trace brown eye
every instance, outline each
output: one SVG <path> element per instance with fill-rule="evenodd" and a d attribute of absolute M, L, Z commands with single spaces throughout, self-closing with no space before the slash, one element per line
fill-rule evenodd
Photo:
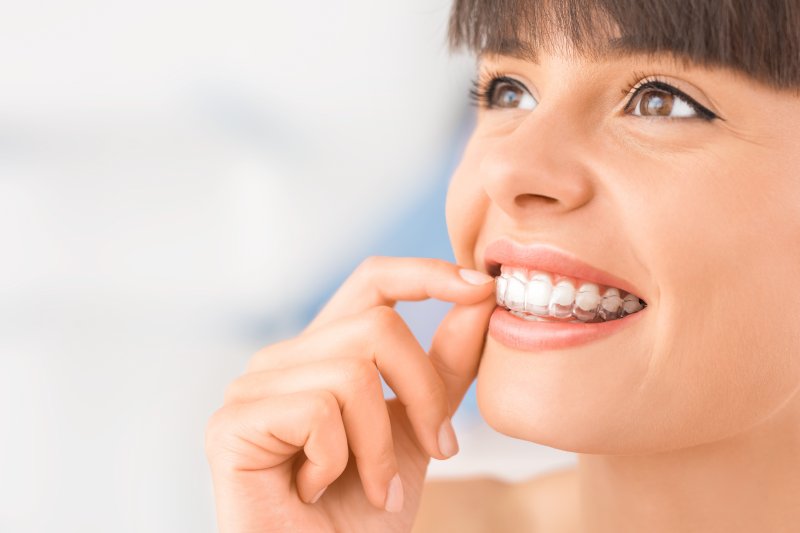
<path fill-rule="evenodd" d="M 694 106 L 684 98 L 678 95 L 665 90 L 650 87 L 646 87 L 641 89 L 634 95 L 628 106 L 634 116 L 657 117 L 680 118 L 690 118 L 700 116 Z"/>
<path fill-rule="evenodd" d="M 662 91 L 654 90 L 650 90 L 644 92 L 640 100 L 640 113 L 644 116 L 670 116 L 673 105 L 673 95 Z"/>
<path fill-rule="evenodd" d="M 506 108 L 511 107 L 515 107 L 521 99 L 523 92 L 520 88 L 508 83 L 500 82 L 495 88 L 491 104 L 495 107 L 502 107 Z"/>
<path fill-rule="evenodd" d="M 496 108 L 509 108 L 532 109 L 536 107 L 537 103 L 530 93 L 525 89 L 519 85 L 504 81 L 498 81 L 492 88 L 489 100 L 489 107 Z"/>

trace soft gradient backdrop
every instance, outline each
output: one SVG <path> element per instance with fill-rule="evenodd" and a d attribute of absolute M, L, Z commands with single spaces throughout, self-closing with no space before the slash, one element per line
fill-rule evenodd
<path fill-rule="evenodd" d="M 443 217 L 447 181 L 472 126 L 473 114 L 466 98 L 474 65 L 470 56 L 450 56 L 444 43 L 449 1 L 174 1 L 47 1 L 6 3 L 0 23 L 0 247 L 0 532 L 214 532 L 213 490 L 202 447 L 206 420 L 220 404 L 225 386 L 243 371 L 247 360 L 260 346 L 296 334 L 364 257 L 379 254 L 452 258 Z M 484 424 L 475 406 L 474 385 L 454 421 L 461 445 L 461 454 L 448 461 L 431 461 L 430 477 L 489 475 L 512 480 L 573 464 L 573 455 L 500 435 Z M 425 348 L 448 304 L 432 301 L 397 305 Z"/>

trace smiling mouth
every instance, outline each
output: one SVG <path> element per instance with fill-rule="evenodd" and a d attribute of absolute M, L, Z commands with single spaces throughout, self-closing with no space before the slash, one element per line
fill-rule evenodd
<path fill-rule="evenodd" d="M 531 270 L 519 267 L 509 267 L 505 265 L 495 265 L 489 273 L 495 277 L 497 304 L 507 309 L 512 314 L 527 321 L 546 322 L 593 323 L 613 321 L 641 311 L 647 306 L 646 302 L 634 294 L 613 286 L 607 286 L 542 270 Z"/>

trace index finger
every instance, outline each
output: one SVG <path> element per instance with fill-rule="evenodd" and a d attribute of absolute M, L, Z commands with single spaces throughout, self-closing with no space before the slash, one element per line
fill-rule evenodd
<path fill-rule="evenodd" d="M 363 261 L 334 294 L 310 324 L 306 327 L 305 332 L 312 331 L 334 320 L 359 313 L 373 307 L 382 306 L 394 307 L 397 301 L 416 301 L 432 298 L 460 304 L 472 304 L 484 299 L 495 289 L 492 276 L 472 270 L 464 269 L 458 265 L 440 259 L 430 258 L 372 256 Z M 469 270 L 462 278 L 461 270 Z"/>
<path fill-rule="evenodd" d="M 470 305 L 454 305 L 437 328 L 429 352 L 429 358 L 445 384 L 450 409 L 449 416 L 453 415 L 461 403 L 467 391 L 477 374 L 491 315 L 496 305 L 496 301 L 490 297 L 484 301 Z"/>

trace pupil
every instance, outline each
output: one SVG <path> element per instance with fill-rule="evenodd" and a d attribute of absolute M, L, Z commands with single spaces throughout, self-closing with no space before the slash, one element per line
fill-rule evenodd
<path fill-rule="evenodd" d="M 500 91 L 500 101 L 502 107 L 514 107 L 514 105 L 519 99 L 519 94 L 517 89 L 507 85 Z"/>
<path fill-rule="evenodd" d="M 662 92 L 650 92 L 645 95 L 645 105 L 646 115 L 668 116 L 671 113 L 673 97 L 671 94 Z"/>

